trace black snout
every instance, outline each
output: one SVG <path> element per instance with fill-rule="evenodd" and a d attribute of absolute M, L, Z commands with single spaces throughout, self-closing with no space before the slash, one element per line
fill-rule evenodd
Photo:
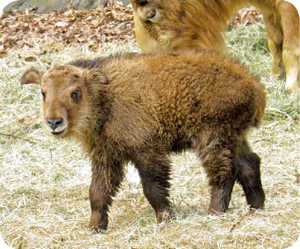
<path fill-rule="evenodd" d="M 50 127 L 51 127 L 54 132 L 56 128 L 62 125 L 64 121 L 62 120 L 64 119 L 46 119 L 46 124 Z"/>

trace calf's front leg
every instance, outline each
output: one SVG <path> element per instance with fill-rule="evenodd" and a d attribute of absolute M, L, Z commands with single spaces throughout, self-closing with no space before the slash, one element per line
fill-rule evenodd
<path fill-rule="evenodd" d="M 108 223 L 108 209 L 112 202 L 112 197 L 114 197 L 119 187 L 124 175 L 122 165 L 119 163 L 113 163 L 110 165 L 104 165 L 100 163 L 93 162 L 93 168 L 92 179 L 89 191 L 90 202 L 91 206 L 91 217 L 89 226 L 92 231 L 96 233 L 99 233 L 107 229 Z"/>
<path fill-rule="evenodd" d="M 168 198 L 169 194 L 170 182 L 169 184 L 170 176 L 170 162 L 166 155 L 163 148 L 153 146 L 152 148 L 146 148 L 145 150 L 141 150 L 133 161 L 133 162 L 138 170 L 140 175 L 143 188 L 144 194 L 156 213 L 157 222 L 158 224 L 173 217 L 173 215 Z"/>

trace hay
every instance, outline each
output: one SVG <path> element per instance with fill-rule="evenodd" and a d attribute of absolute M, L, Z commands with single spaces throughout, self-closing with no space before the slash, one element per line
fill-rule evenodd
<path fill-rule="evenodd" d="M 111 208 L 108 232 L 94 236 L 87 228 L 90 215 L 88 192 L 90 180 L 90 162 L 82 153 L 77 144 L 46 136 L 43 130 L 40 107 L 41 98 L 38 87 L 32 86 L 21 87 L 19 81 L 25 70 L 33 66 L 45 70 L 78 58 L 90 58 L 125 51 L 139 51 L 136 44 L 125 44 L 121 46 L 106 44 L 99 48 L 97 52 L 92 52 L 86 47 L 73 48 L 56 45 L 51 41 L 34 44 L 33 48 L 11 49 L 0 61 L 0 232 L 7 244 L 15 248 L 213 248 L 287 248 L 295 242 L 299 234 L 299 149 L 300 145 L 299 124 L 299 95 L 291 93 L 284 89 L 284 82 L 274 80 L 270 78 L 271 56 L 266 48 L 267 40 L 264 24 L 258 23 L 250 26 L 241 26 L 233 29 L 227 34 L 226 39 L 230 54 L 239 58 L 260 75 L 268 94 L 268 104 L 265 116 L 261 127 L 251 133 L 250 140 L 254 151 L 258 153 L 262 160 L 262 179 L 266 197 L 265 210 L 249 212 L 242 189 L 239 185 L 235 185 L 228 213 L 218 216 L 212 216 L 207 214 L 210 199 L 207 179 L 200 163 L 192 152 L 171 156 L 173 163 L 171 198 L 177 218 L 166 224 L 157 226 L 154 212 L 145 198 L 140 183 L 125 180 Z M 51 50 L 54 46 L 56 51 Z"/>

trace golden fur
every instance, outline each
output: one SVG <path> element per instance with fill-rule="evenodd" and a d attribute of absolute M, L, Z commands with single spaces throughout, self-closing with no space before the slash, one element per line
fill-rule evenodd
<path fill-rule="evenodd" d="M 171 151 L 179 152 L 185 149 L 193 149 L 202 161 L 207 173 L 212 191 L 211 203 L 209 209 L 210 213 L 223 212 L 228 208 L 232 188 L 236 180 L 243 186 L 247 201 L 252 208 L 263 208 L 264 196 L 260 176 L 260 159 L 249 147 L 246 140 L 248 130 L 259 125 L 264 113 L 266 102 L 264 88 L 257 78 L 250 74 L 246 68 L 236 61 L 214 52 L 189 51 L 168 54 L 146 55 L 132 55 L 111 57 L 93 60 L 80 60 L 67 65 L 56 67 L 45 73 L 30 68 L 22 77 L 22 84 L 34 83 L 40 85 L 44 99 L 43 104 L 44 119 L 49 131 L 56 136 L 77 138 L 92 160 L 92 180 L 90 188 L 91 216 L 90 227 L 97 232 L 108 227 L 108 208 L 123 178 L 123 165 L 130 160 L 138 170 L 141 177 L 144 193 L 157 215 L 157 222 L 161 222 L 164 217 L 171 217 L 172 213 L 168 196 L 171 163 L 168 156 Z"/>
<path fill-rule="evenodd" d="M 187 48 L 194 48 L 213 49 L 217 51 L 224 51 L 225 47 L 225 43 L 223 37 L 223 33 L 226 29 L 230 20 L 238 9 L 248 4 L 254 5 L 260 9 L 263 14 L 267 28 L 269 39 L 269 48 L 273 57 L 272 74 L 282 79 L 286 78 L 286 87 L 296 89 L 299 87 L 299 15 L 295 7 L 291 4 L 282 0 L 183 0 L 131 0 L 134 10 L 135 29 L 137 40 L 142 52 L 147 53 L 153 53 L 165 51 L 174 51 Z"/>

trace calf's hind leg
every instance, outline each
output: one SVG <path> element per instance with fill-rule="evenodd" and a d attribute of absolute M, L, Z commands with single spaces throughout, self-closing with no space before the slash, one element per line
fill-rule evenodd
<path fill-rule="evenodd" d="M 265 195 L 262 186 L 260 172 L 260 158 L 254 153 L 250 149 L 246 141 L 244 141 L 240 149 L 237 154 L 236 165 L 237 163 L 237 180 L 242 186 L 245 193 L 247 202 L 251 208 L 263 208 L 264 206 Z"/>
<path fill-rule="evenodd" d="M 234 157 L 234 153 L 231 149 L 224 146 L 220 143 L 212 142 L 200 150 L 200 156 L 201 160 L 209 178 L 209 185 L 212 187 L 211 192 L 211 200 L 209 208 L 209 213 L 215 214 L 221 212 L 225 212 L 228 208 L 230 200 L 233 187 L 236 180 L 235 173 L 234 163 L 233 159 Z"/>
<path fill-rule="evenodd" d="M 169 184 L 170 176 L 170 162 L 165 153 L 163 153 L 164 149 L 160 150 L 158 146 L 157 148 L 147 148 L 140 151 L 132 162 L 133 162 L 138 170 L 140 175 L 143 188 L 144 194 L 156 213 L 157 223 L 161 223 L 166 219 L 172 218 L 172 213 L 169 200 L 168 201 L 170 182 Z"/>

